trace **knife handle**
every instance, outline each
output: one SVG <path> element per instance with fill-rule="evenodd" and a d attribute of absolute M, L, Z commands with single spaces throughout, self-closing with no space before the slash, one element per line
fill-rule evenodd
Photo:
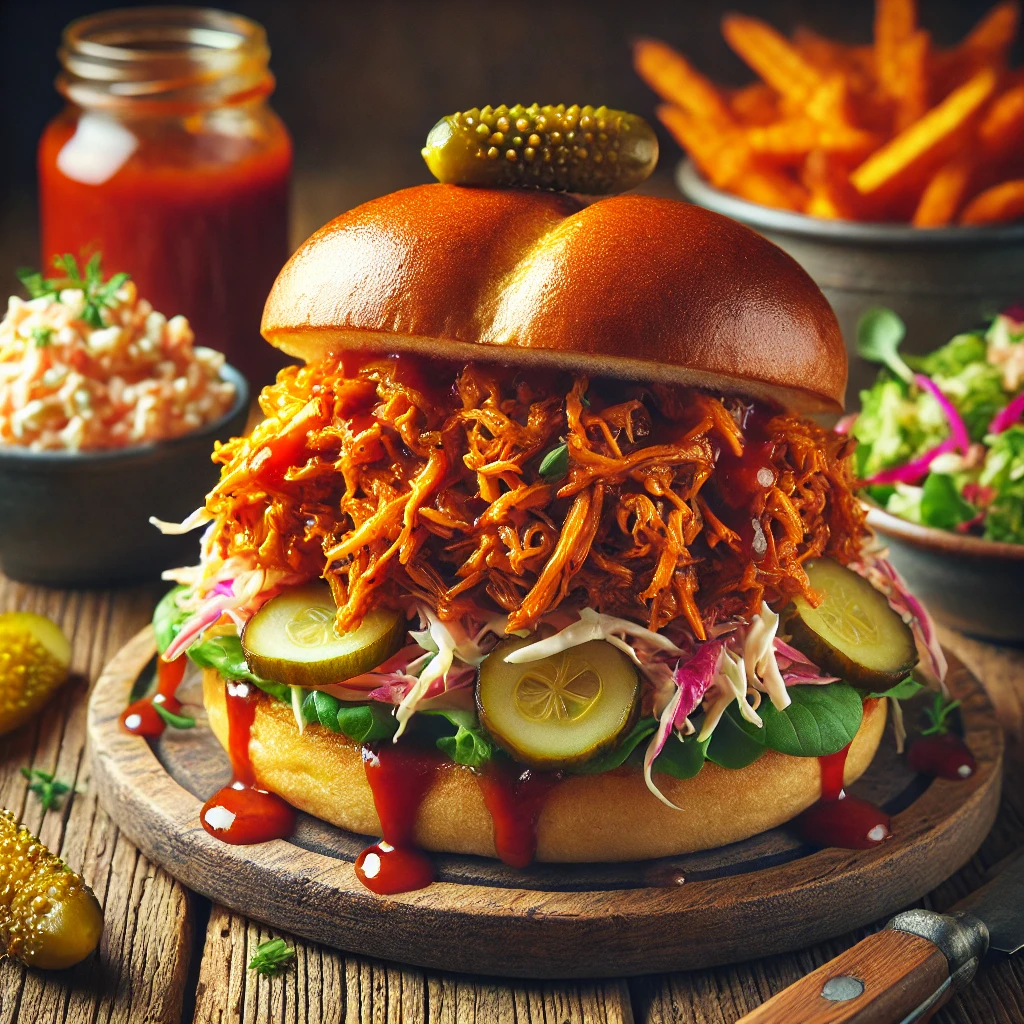
<path fill-rule="evenodd" d="M 956 987 L 969 981 L 988 946 L 987 928 L 968 914 L 946 916 L 923 910 L 912 910 L 896 916 L 883 931 L 875 933 L 767 1001 L 736 1024 L 902 1024 L 925 1020 L 945 1001 Z"/>

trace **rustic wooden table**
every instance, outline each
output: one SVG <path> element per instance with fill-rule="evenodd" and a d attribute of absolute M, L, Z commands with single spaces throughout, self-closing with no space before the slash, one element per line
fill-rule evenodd
<path fill-rule="evenodd" d="M 198 898 L 142 856 L 98 807 L 85 750 L 85 706 L 89 687 L 109 658 L 148 621 L 162 585 L 103 592 L 64 592 L 17 585 L 0 577 L 0 610 L 33 610 L 53 617 L 74 642 L 73 680 L 37 721 L 0 741 L 0 805 L 12 809 L 42 840 L 86 876 L 104 905 L 106 922 L 100 953 L 72 971 L 48 974 L 26 970 L 9 961 L 0 963 L 0 1024 L 77 1024 L 200 1021 L 289 1022 L 572 1022 L 691 1022 L 729 1024 L 793 981 L 862 937 L 861 931 L 808 950 L 707 971 L 592 982 L 529 982 L 447 975 L 368 960 L 285 936 L 298 952 L 294 965 L 276 978 L 258 977 L 246 969 L 253 950 L 272 930 Z M 1024 794 L 1021 783 L 1024 724 L 1024 652 L 999 649 L 947 632 L 943 639 L 986 684 L 1010 736 L 1007 784 L 998 823 L 975 859 L 923 902 L 942 911 L 978 884 L 985 870 L 1024 843 Z M 939 1024 L 1007 1024 L 1024 1021 L 1024 955 L 987 965 L 972 986 L 937 1015 Z M 24 765 L 50 771 L 76 787 L 62 807 L 44 814 L 20 771 Z"/>

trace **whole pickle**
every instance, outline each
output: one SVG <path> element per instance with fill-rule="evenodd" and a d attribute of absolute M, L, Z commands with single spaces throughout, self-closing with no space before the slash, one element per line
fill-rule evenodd
<path fill-rule="evenodd" d="M 0 809 L 0 951 L 28 965 L 48 969 L 62 969 L 74 965 L 90 954 L 98 945 L 103 923 L 102 911 L 92 891 L 83 880 L 17 822 L 12 812 Z"/>
<path fill-rule="evenodd" d="M 613 194 L 634 188 L 649 176 L 658 161 L 658 141 L 651 127 L 640 116 L 604 107 L 533 104 L 529 106 L 518 105 L 476 108 L 443 118 L 430 131 L 422 154 L 432 174 L 441 182 L 463 185 L 528 187 L 589 194 Z"/>

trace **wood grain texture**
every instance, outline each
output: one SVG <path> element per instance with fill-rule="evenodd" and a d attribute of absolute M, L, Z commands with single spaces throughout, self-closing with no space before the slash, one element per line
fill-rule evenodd
<path fill-rule="evenodd" d="M 792 1024 L 880 1024 L 904 1019 L 938 992 L 949 977 L 948 964 L 942 951 L 932 943 L 916 935 L 885 929 L 868 937 L 743 1017 L 739 1024 L 771 1024 L 782 1021 Z M 839 979 L 861 983 L 861 994 L 829 999 L 823 994 L 827 983 Z"/>
<path fill-rule="evenodd" d="M 0 610 L 29 610 L 48 615 L 61 625 L 73 643 L 72 679 L 37 720 L 0 740 L 0 805 L 11 809 L 44 842 L 84 875 L 104 907 L 105 923 L 99 951 L 70 972 L 50 973 L 28 970 L 10 961 L 0 962 L 0 1024 L 60 1022 L 64 1024 L 143 1021 L 176 1024 L 180 1017 L 192 942 L 193 897 L 168 874 L 142 857 L 99 807 L 86 753 L 86 693 L 108 658 L 148 618 L 157 592 L 153 587 L 109 593 L 49 591 L 11 583 L 0 577 Z M 60 808 L 44 812 L 20 771 L 23 765 L 49 771 L 74 787 Z"/>
<path fill-rule="evenodd" d="M 93 762 L 103 803 L 144 852 L 189 886 L 230 907 L 306 937 L 360 953 L 440 969 L 521 977 L 584 977 L 637 974 L 672 967 L 700 967 L 747 958 L 756 950 L 788 950 L 893 912 L 951 874 L 972 855 L 991 826 L 997 806 L 1002 759 L 1002 736 L 983 690 L 962 666 L 953 661 L 948 684 L 962 702 L 966 739 L 978 762 L 974 776 L 961 783 L 934 781 L 914 803 L 893 819 L 894 839 L 869 851 L 823 850 L 759 871 L 687 881 L 683 886 L 551 891 L 445 881 L 397 897 L 374 897 L 355 878 L 351 862 L 280 840 L 252 847 L 229 846 L 212 837 L 198 824 L 200 801 L 169 776 L 146 741 L 124 733 L 117 722 L 137 678 L 156 652 L 150 628 L 133 638 L 106 669 L 90 700 L 89 723 Z"/>
<path fill-rule="evenodd" d="M 530 1024 L 633 1024 L 628 986 L 623 981 L 538 983 L 501 981 L 441 975 L 365 958 L 353 957 L 249 921 L 215 905 L 210 918 L 198 984 L 195 1021 L 204 1024 L 295 1024 L 314 1021 L 330 1024 L 408 1024 L 427 1020 L 433 1024 L 487 1024 L 507 1021 Z M 281 935 L 296 951 L 294 962 L 272 978 L 260 977 L 246 969 L 257 944 Z"/>

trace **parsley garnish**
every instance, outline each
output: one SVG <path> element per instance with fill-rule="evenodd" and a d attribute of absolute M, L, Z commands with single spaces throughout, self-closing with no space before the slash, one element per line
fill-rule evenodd
<path fill-rule="evenodd" d="M 64 276 L 52 278 L 44 278 L 41 272 L 25 267 L 20 268 L 15 272 L 32 299 L 46 298 L 58 301 L 62 289 L 75 289 L 83 291 L 86 300 L 81 319 L 91 327 L 98 329 L 106 326 L 101 311 L 111 305 L 118 290 L 130 277 L 127 273 L 117 273 L 104 283 L 101 265 L 101 254 L 96 252 L 86 262 L 83 275 L 74 256 L 70 254 L 54 257 L 52 266 Z"/>
<path fill-rule="evenodd" d="M 258 946 L 249 964 L 249 969 L 264 975 L 273 975 L 295 958 L 295 948 L 288 947 L 281 937 L 263 942 Z"/>
<path fill-rule="evenodd" d="M 926 714 L 930 724 L 928 728 L 922 730 L 921 736 L 938 735 L 944 735 L 949 732 L 949 725 L 946 720 L 952 712 L 960 706 L 960 700 L 947 701 L 942 694 L 936 693 L 931 707 L 926 709 Z"/>
<path fill-rule="evenodd" d="M 545 454 L 539 466 L 539 474 L 548 482 L 554 482 L 566 476 L 569 468 L 568 451 L 567 444 L 562 443 Z"/>
<path fill-rule="evenodd" d="M 29 791 L 38 795 L 44 812 L 54 808 L 59 808 L 62 797 L 70 790 L 70 786 L 54 779 L 53 774 L 37 769 L 31 769 L 21 766 L 21 774 L 30 781 Z"/>
<path fill-rule="evenodd" d="M 154 702 L 153 706 L 165 723 L 176 729 L 189 729 L 195 726 L 195 719 L 191 716 L 175 714 L 159 703 Z"/>
<path fill-rule="evenodd" d="M 31 336 L 36 348 L 47 348 L 51 343 L 52 337 L 55 332 L 53 328 L 45 327 L 36 327 L 31 330 Z"/>

